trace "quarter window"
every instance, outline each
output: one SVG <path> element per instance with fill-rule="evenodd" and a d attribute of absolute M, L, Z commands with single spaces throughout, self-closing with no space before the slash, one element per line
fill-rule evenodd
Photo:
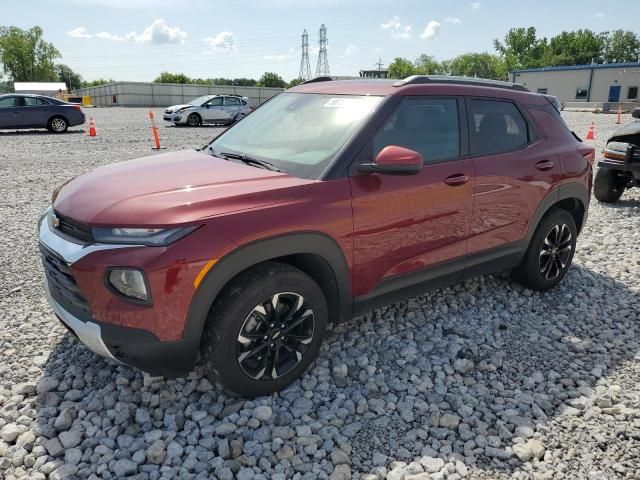
<path fill-rule="evenodd" d="M 236 106 L 240 105 L 240 101 L 238 98 L 234 97 L 225 97 L 225 105 L 232 106 Z"/>
<path fill-rule="evenodd" d="M 527 123 L 518 109 L 513 103 L 506 101 L 478 100 L 469 101 L 470 109 L 470 127 L 471 153 L 475 156 L 491 155 L 513 151 L 522 147 L 528 143 L 529 139 Z"/>
<path fill-rule="evenodd" d="M 457 101 L 453 99 L 433 99 L 405 99 L 398 107 L 374 138 L 374 155 L 378 154 L 384 147 L 391 145 L 401 146 L 415 151 L 421 154 L 425 163 L 431 163 L 459 157 L 460 151 L 460 134 Z"/>
<path fill-rule="evenodd" d="M 629 87 L 628 89 L 628 93 L 627 98 L 630 99 L 637 99 L 638 95 L 638 87 L 636 86 L 632 87 Z"/>

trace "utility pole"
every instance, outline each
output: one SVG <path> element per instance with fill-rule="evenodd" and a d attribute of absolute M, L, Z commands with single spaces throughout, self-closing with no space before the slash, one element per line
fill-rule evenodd
<path fill-rule="evenodd" d="M 382 70 L 382 65 L 381 58 L 379 58 L 379 62 L 376 64 L 378 68 L 379 71 Z"/>
<path fill-rule="evenodd" d="M 299 76 L 298 78 L 305 81 L 311 79 L 311 74 L 309 60 L 309 53 L 308 34 L 305 28 L 302 35 L 302 54 L 300 66 Z"/>
<path fill-rule="evenodd" d="M 330 71 L 327 54 L 327 31 L 326 26 L 322 23 L 319 33 L 319 53 L 317 66 L 316 71 L 316 77 L 328 76 L 330 75 Z"/>

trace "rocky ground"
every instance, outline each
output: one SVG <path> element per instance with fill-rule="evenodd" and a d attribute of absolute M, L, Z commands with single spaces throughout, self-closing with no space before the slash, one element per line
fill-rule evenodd
<path fill-rule="evenodd" d="M 0 241 L 0 478 L 128 478 L 147 479 L 169 478 L 270 479 L 303 478 L 416 480 L 421 479 L 611 479 L 640 477 L 640 190 L 628 192 L 615 206 L 592 203 L 588 224 L 580 239 L 573 267 L 560 287 L 543 295 L 523 289 L 505 276 L 484 277 L 396 304 L 355 320 L 331 333 L 313 369 L 280 394 L 249 401 L 226 394 L 198 371 L 187 378 L 169 381 L 146 378 L 138 371 L 99 358 L 67 335 L 47 306 L 41 288 L 42 277 L 34 229 L 39 215 L 48 204 L 52 189 L 70 177 L 106 163 L 150 154 L 151 139 L 146 109 L 92 109 L 99 135 L 91 140 L 79 130 L 60 136 L 37 132 L 0 132 L 0 215 L 4 232 Z M 161 141 L 170 149 L 200 146 L 217 133 L 216 128 L 180 129 L 160 126 Z M 598 149 L 615 126 L 615 116 L 566 113 L 566 121 L 582 136 L 595 119 Z"/>

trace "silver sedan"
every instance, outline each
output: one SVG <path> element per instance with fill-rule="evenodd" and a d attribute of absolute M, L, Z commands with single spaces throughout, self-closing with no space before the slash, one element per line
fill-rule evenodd
<path fill-rule="evenodd" d="M 251 112 L 254 108 L 251 104 L 249 98 L 235 95 L 208 95 L 197 98 L 186 104 L 168 107 L 164 112 L 163 119 L 176 125 L 180 125 L 199 126 L 206 123 L 217 124 L 230 124 L 234 123 Z"/>

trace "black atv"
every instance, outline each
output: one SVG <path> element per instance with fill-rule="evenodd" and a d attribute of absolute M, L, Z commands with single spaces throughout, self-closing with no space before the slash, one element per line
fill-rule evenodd
<path fill-rule="evenodd" d="M 632 115 L 636 120 L 625 126 L 618 129 L 608 140 L 604 152 L 604 159 L 598 163 L 598 169 L 594 182 L 594 194 L 597 200 L 608 203 L 617 202 L 626 189 L 640 186 L 640 108 L 635 108 Z"/>

